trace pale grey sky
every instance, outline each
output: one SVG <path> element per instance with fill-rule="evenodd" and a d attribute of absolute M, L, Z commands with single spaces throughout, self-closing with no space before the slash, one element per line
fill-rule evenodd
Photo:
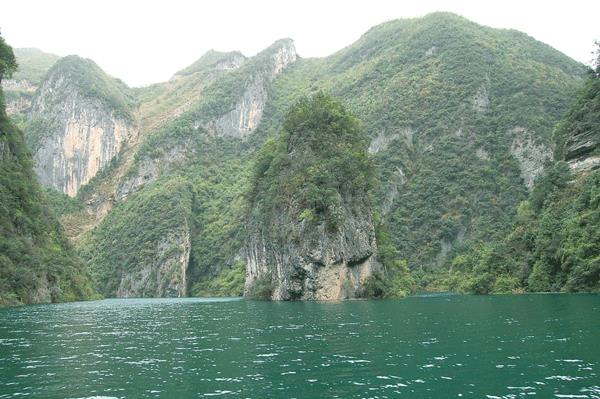
<path fill-rule="evenodd" d="M 391 19 L 421 16 L 434 11 L 452 11 L 483 25 L 521 30 L 584 63 L 590 63 L 594 39 L 600 39 L 600 1 L 571 0 L 567 1 L 485 0 L 370 0 L 364 1 L 286 0 L 214 0 L 210 1 L 174 0 L 0 0 L 0 29 L 7 42 L 14 47 L 34 47 L 60 55 L 77 54 L 94 60 L 106 71 L 133 86 L 144 85 L 169 79 L 173 73 L 193 62 L 209 49 L 226 51 L 239 50 L 246 55 L 253 55 L 279 38 L 288 37 L 294 39 L 299 54 L 304 57 L 325 56 L 351 44 L 372 26 Z"/>

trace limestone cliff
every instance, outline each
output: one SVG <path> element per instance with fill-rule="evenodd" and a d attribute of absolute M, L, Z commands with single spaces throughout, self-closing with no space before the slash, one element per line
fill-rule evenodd
<path fill-rule="evenodd" d="M 587 78 L 579 92 L 577 98 L 563 120 L 557 127 L 555 134 L 557 141 L 557 158 L 567 161 L 572 171 L 578 173 L 586 173 L 600 168 L 600 65 L 597 65 L 595 70 L 589 70 Z"/>
<path fill-rule="evenodd" d="M 600 128 L 597 126 L 582 130 L 573 128 L 573 134 L 568 137 L 565 144 L 565 158 L 568 162 L 571 169 L 575 172 L 582 172 L 595 170 L 600 168 L 600 138 Z M 600 110 L 596 110 L 595 116 L 598 120 L 600 114 Z"/>
<path fill-rule="evenodd" d="M 97 281 L 103 294 L 110 297 L 179 297 L 186 296 L 188 283 L 187 276 L 191 250 L 192 207 L 193 197 L 189 182 L 181 178 L 174 178 L 167 181 L 156 182 L 146 189 L 131 195 L 127 200 L 117 202 L 101 224 L 95 228 L 86 240 L 82 253 Z"/>
<path fill-rule="evenodd" d="M 185 224 L 178 228 L 171 230 L 156 243 L 154 259 L 150 262 L 140 265 L 141 267 L 122 273 L 115 295 L 119 297 L 183 297 L 187 296 L 187 273 L 191 248 L 189 227 Z"/>
<path fill-rule="evenodd" d="M 80 259 L 76 256 L 50 206 L 48 201 L 35 177 L 32 169 L 30 153 L 25 144 L 23 134 L 9 119 L 5 111 L 4 94 L 0 86 L 0 306 L 33 303 L 40 303 L 89 299 L 94 293 L 89 276 Z M 11 49 L 0 36 L 0 82 L 3 76 L 10 76 L 11 70 L 5 71 L 4 66 L 14 63 L 14 56 Z"/>
<path fill-rule="evenodd" d="M 297 57 L 293 41 L 289 39 L 283 39 L 276 42 L 252 58 L 245 58 L 238 52 L 226 53 L 210 51 L 189 67 L 175 74 L 174 80 L 181 83 L 198 75 L 202 76 L 205 82 L 200 94 L 195 100 L 196 104 L 189 104 L 184 112 L 174 115 L 159 128 L 157 134 L 150 136 L 149 140 L 157 140 L 161 145 L 147 146 L 136 154 L 138 161 L 119 184 L 115 196 L 119 201 L 164 174 L 190 163 L 203 150 L 196 145 L 199 136 L 212 136 L 208 140 L 216 138 L 235 139 L 245 139 L 254 132 L 260 123 L 267 100 L 270 85 Z M 181 129 L 181 120 L 193 119 L 193 125 L 185 127 L 196 134 L 173 140 L 173 131 Z"/>
<path fill-rule="evenodd" d="M 513 137 L 510 152 L 518 160 L 522 178 L 525 184 L 530 191 L 533 187 L 535 179 L 543 172 L 545 163 L 549 162 L 552 158 L 552 150 L 550 146 L 545 144 L 540 140 L 536 141 L 535 136 L 532 132 L 528 132 L 524 127 L 515 127 L 509 132 Z"/>
<path fill-rule="evenodd" d="M 284 130 L 278 144 L 267 144 L 263 149 L 256 167 L 254 195 L 246 232 L 246 256 L 247 262 L 245 294 L 249 296 L 268 296 L 275 300 L 334 300 L 362 296 L 365 284 L 376 273 L 382 273 L 381 266 L 376 259 L 377 249 L 369 195 L 371 165 L 367 153 L 368 140 L 363 136 L 356 119 L 345 111 L 340 102 L 322 94 L 317 94 L 314 98 L 302 100 L 287 115 Z"/>
<path fill-rule="evenodd" d="M 267 92 L 269 84 L 290 64 L 294 62 L 297 58 L 295 47 L 292 40 L 284 39 L 277 42 L 256 56 L 254 68 L 246 79 L 241 96 L 237 98 L 232 108 L 214 120 L 199 122 L 197 126 L 201 125 L 218 136 L 230 136 L 238 138 L 242 138 L 252 133 L 260 122 L 267 99 Z"/>
<path fill-rule="evenodd" d="M 335 232 L 328 231 L 324 224 L 314 226 L 306 221 L 298 221 L 292 210 L 281 215 L 278 223 L 286 228 L 278 229 L 250 223 L 246 248 L 247 272 L 245 293 L 250 296 L 254 287 L 262 280 L 270 281 L 272 290 L 271 299 L 276 300 L 300 299 L 305 300 L 336 300 L 360 296 L 365 282 L 376 272 L 381 272 L 381 266 L 376 260 L 377 249 L 373 222 L 368 210 L 354 210 L 347 207 L 344 211 L 345 223 Z"/>
<path fill-rule="evenodd" d="M 33 100 L 28 116 L 29 123 L 26 132 L 34 153 L 35 171 L 41 183 L 45 186 L 54 188 L 71 196 L 75 196 L 81 186 L 88 182 L 117 156 L 124 142 L 136 133 L 131 114 L 125 109 L 126 105 L 119 101 L 126 96 L 121 92 L 122 88 L 115 84 L 93 62 L 75 57 L 64 57 L 52 68 L 38 90 Z"/>

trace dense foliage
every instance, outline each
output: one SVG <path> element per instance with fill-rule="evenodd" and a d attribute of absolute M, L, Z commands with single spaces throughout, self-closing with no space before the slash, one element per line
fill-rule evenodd
<path fill-rule="evenodd" d="M 24 142 L 23 135 L 8 119 L 5 110 L 3 93 L 0 88 L 0 305 L 83 299 L 92 297 L 94 293 L 89 277 L 84 270 L 82 263 L 75 255 L 56 218 L 47 205 L 46 198 L 36 179 L 32 169 L 31 155 Z M 0 58 L 3 69 L 1 75 L 8 77 L 14 63 L 11 49 L 0 37 Z"/>
<path fill-rule="evenodd" d="M 164 182 L 157 182 L 146 190 L 137 194 L 129 200 L 118 204 L 99 227 L 92 231 L 92 239 L 86 246 L 83 255 L 87 262 L 94 265 L 90 268 L 103 295 L 114 296 L 119 286 L 123 272 L 133 272 L 149 266 L 168 258 L 172 249 L 162 247 L 172 245 L 176 248 L 178 243 L 171 243 L 169 235 L 181 231 L 186 235 L 191 217 L 192 195 L 190 183 L 183 179 L 175 179 Z M 156 287 L 146 287 L 149 297 L 156 291 Z M 151 272 L 156 273 L 158 268 L 154 267 Z M 151 279 L 158 284 L 157 278 Z"/>
<path fill-rule="evenodd" d="M 472 242 L 468 249 L 453 259 L 451 273 L 446 276 L 438 276 L 448 288 L 477 293 L 510 292 L 524 290 L 536 292 L 541 291 L 599 291 L 600 285 L 600 171 L 589 171 L 574 176 L 566 162 L 559 161 L 547 167 L 543 175 L 537 181 L 527 200 L 519 205 L 514 223 L 506 234 L 490 242 Z M 565 157 L 564 144 L 582 138 L 588 143 L 596 143 L 596 147 L 590 146 L 587 155 L 591 157 L 597 154 L 600 135 L 600 77 L 591 71 L 574 104 L 562 122 L 558 124 L 555 136 L 557 140 L 557 157 Z"/>
<path fill-rule="evenodd" d="M 303 98 L 292 108 L 286 117 L 281 135 L 275 140 L 267 142 L 259 153 L 255 164 L 251 200 L 257 208 L 256 212 L 266 224 L 276 222 L 275 218 L 281 213 L 291 209 L 299 221 L 305 221 L 311 224 L 325 223 L 333 231 L 344 222 L 344 208 L 351 207 L 370 209 L 370 192 L 373 186 L 374 174 L 373 165 L 366 151 L 368 141 L 356 117 L 348 113 L 340 101 L 321 92 L 310 98 Z"/>
<path fill-rule="evenodd" d="M 244 62 L 236 69 L 215 71 L 215 64 L 240 54 L 210 52 L 171 81 L 131 91 L 101 72 L 91 61 L 68 56 L 49 72 L 66 72 L 89 95 L 129 115 L 137 100 L 141 107 L 140 145 L 127 155 L 134 158 L 122 177 L 119 163 L 107 168 L 81 191 L 80 199 L 93 199 L 96 189 L 112 179 L 128 179 L 156 168 L 157 180 L 115 205 L 107 217 L 87 238 L 81 249 L 106 293 L 114 291 L 119 271 L 135 269 L 156 255 L 156 243 L 185 219 L 189 226 L 192 245 L 188 278 L 192 295 L 237 295 L 243 287 L 242 249 L 246 194 L 267 221 L 274 215 L 273 210 L 293 202 L 296 220 L 326 224 L 333 229 L 340 223 L 342 198 L 368 198 L 377 209 L 378 255 L 389 277 L 372 282 L 370 295 L 402 296 L 418 288 L 451 288 L 474 292 L 498 292 L 534 288 L 529 279 L 536 264 L 532 256 L 502 263 L 517 219 L 533 230 L 550 204 L 531 212 L 539 188 L 529 194 L 521 178 L 526 168 L 514 155 L 519 140 L 547 150 L 553 146 L 552 132 L 581 83 L 585 68 L 561 53 L 519 32 L 482 27 L 450 13 L 434 13 L 423 18 L 391 21 L 371 29 L 354 44 L 324 59 L 299 59 L 274 80 L 266 79 L 263 95 L 268 98 L 258 129 L 245 140 L 215 137 L 210 124 L 234 108 L 241 98 L 270 72 L 278 43 Z M 557 189 L 567 199 L 588 192 L 584 183 Z M 550 286 L 569 289 L 566 280 L 553 271 Z M 31 144 L 45 131 L 44 126 L 32 127 Z M 327 117 L 337 121 L 330 130 L 317 128 Z M 52 196 L 56 207 L 80 205 Z M 570 118 L 583 123 L 575 107 Z M 562 127 L 557 136 L 565 137 L 570 128 Z"/>
<path fill-rule="evenodd" d="M 452 14 L 434 13 L 423 18 L 391 21 L 373 28 L 352 45 L 327 58 L 299 60 L 275 82 L 257 137 L 275 136 L 283 122 L 286 110 L 301 96 L 322 90 L 342 99 L 363 122 L 366 133 L 371 138 L 379 182 L 375 191 L 375 201 L 396 251 L 420 280 L 431 271 L 448 268 L 459 247 L 469 240 L 488 240 L 501 235 L 510 226 L 515 207 L 528 196 L 521 177 L 522 167 L 512 153 L 514 142 L 522 135 L 543 148 L 551 148 L 553 127 L 567 109 L 585 69 L 559 52 L 519 32 L 486 28 Z"/>
<path fill-rule="evenodd" d="M 4 38 L 0 37 L 0 81 L 5 78 L 10 78 L 17 69 L 17 63 L 16 58 L 12 49 L 5 41 Z"/>

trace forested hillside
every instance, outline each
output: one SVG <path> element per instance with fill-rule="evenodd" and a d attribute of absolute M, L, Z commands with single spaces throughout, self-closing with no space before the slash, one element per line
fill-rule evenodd
<path fill-rule="evenodd" d="M 300 58 L 290 39 L 280 40 L 253 57 L 211 51 L 166 82 L 132 90 L 104 73 L 90 61 L 71 56 L 58 61 L 46 75 L 32 99 L 32 106 L 15 115 L 23 124 L 26 136 L 32 144 L 45 131 L 44 144 L 34 148 L 34 159 L 51 164 L 51 153 L 66 161 L 37 171 L 44 184 L 69 194 L 73 199 L 50 195 L 61 214 L 61 220 L 94 277 L 100 291 L 109 296 L 238 295 L 243 291 L 248 233 L 244 227 L 254 206 L 251 173 L 276 148 L 271 145 L 284 131 L 284 118 L 298 101 L 321 92 L 334 98 L 359 119 L 369 160 L 374 168 L 372 199 L 379 260 L 394 279 L 384 278 L 371 287 L 373 294 L 388 291 L 400 296 L 417 289 L 454 289 L 483 292 L 530 289 L 529 276 L 535 262 L 493 273 L 489 283 L 473 282 L 485 243 L 503 242 L 527 207 L 518 205 L 540 191 L 533 182 L 560 167 L 543 168 L 553 162 L 553 153 L 576 156 L 589 153 L 566 139 L 553 139 L 553 132 L 586 79 L 585 67 L 545 44 L 517 31 L 487 28 L 450 13 L 433 13 L 421 18 L 396 20 L 374 27 L 353 44 L 323 59 Z M 44 170 L 56 170 L 60 180 L 44 178 Z M 66 107 L 64 95 L 78 99 Z M 569 118 L 579 118 L 576 110 Z"/>
<path fill-rule="evenodd" d="M 541 291 L 600 291 L 600 64 L 595 71 L 589 70 L 587 78 L 565 118 L 558 124 L 555 131 L 556 147 L 556 159 L 535 182 L 533 189 L 527 199 L 519 204 L 514 223 L 505 235 L 490 242 L 472 242 L 464 252 L 453 259 L 450 277 L 441 278 L 448 289 L 478 293 L 502 293 L 521 290 L 536 292 Z"/>
<path fill-rule="evenodd" d="M 274 84 L 272 96 L 257 136 L 276 134 L 286 109 L 301 95 L 324 90 L 342 99 L 362 121 L 371 140 L 369 149 L 376 161 L 379 181 L 375 194 L 382 227 L 386 230 L 398 256 L 419 276 L 450 267 L 451 261 L 471 240 L 486 241 L 502 235 L 511 224 L 517 205 L 526 198 L 535 178 L 552 158 L 554 126 L 567 110 L 585 74 L 583 67 L 557 51 L 517 31 L 485 28 L 453 14 L 435 13 L 419 19 L 392 21 L 371 29 L 358 42 L 327 58 L 299 60 Z"/>

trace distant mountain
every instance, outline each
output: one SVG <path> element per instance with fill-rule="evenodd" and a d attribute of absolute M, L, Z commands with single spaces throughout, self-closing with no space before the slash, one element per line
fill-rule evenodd
<path fill-rule="evenodd" d="M 19 68 L 10 79 L 5 79 L 2 83 L 5 92 L 6 110 L 9 115 L 16 114 L 25 111 L 31 104 L 31 100 L 35 91 L 44 78 L 46 73 L 60 57 L 53 54 L 46 53 L 38 49 L 32 48 L 13 49 Z"/>
<path fill-rule="evenodd" d="M 167 82 L 131 90 L 82 59 L 72 59 L 65 64 L 87 65 L 84 80 L 72 79 L 73 71 L 57 63 L 41 84 L 29 108 L 21 114 L 26 135 L 34 150 L 38 173 L 45 184 L 75 196 L 81 206 L 61 219 L 106 296 L 240 294 L 243 286 L 246 253 L 249 180 L 258 149 L 270 138 L 278 137 L 288 111 L 303 97 L 322 91 L 340 99 L 361 121 L 378 180 L 372 193 L 378 242 L 378 257 L 388 271 L 392 265 L 408 265 L 418 283 L 431 288 L 438 272 L 452 269 L 455 259 L 477 243 L 502 238 L 512 226 L 518 204 L 526 199 L 554 153 L 553 129 L 568 109 L 584 80 L 586 68 L 562 53 L 520 32 L 483 27 L 451 13 L 434 13 L 421 18 L 390 21 L 369 30 L 357 42 L 326 58 L 300 59 L 290 39 L 279 40 L 254 57 L 211 51 Z M 75 154 L 82 154 L 71 168 L 64 166 Z M 73 125 L 73 132 L 95 132 L 63 135 Z M 85 178 L 78 166 L 87 164 Z M 124 127 L 117 141 L 117 126 Z M 53 173 L 45 179 L 42 169 Z"/>
<path fill-rule="evenodd" d="M 60 57 L 54 54 L 44 52 L 35 48 L 18 48 L 13 50 L 20 68 L 12 75 L 12 80 L 17 81 L 27 81 L 34 85 L 39 85 L 44 78 L 48 70 L 58 61 Z"/>

